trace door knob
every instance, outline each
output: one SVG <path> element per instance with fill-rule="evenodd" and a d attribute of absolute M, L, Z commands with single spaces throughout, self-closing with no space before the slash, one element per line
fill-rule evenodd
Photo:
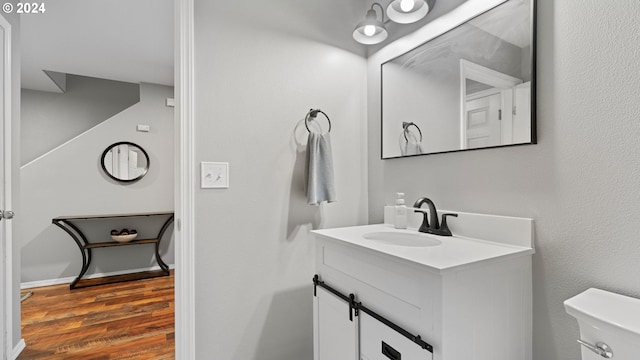
<path fill-rule="evenodd" d="M 0 210 L 0 220 L 4 218 L 4 219 L 11 220 L 15 215 L 16 214 L 12 211 L 6 210 L 4 211 Z"/>

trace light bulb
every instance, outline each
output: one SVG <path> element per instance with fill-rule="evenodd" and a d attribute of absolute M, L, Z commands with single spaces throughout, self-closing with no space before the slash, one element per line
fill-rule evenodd
<path fill-rule="evenodd" d="M 407 12 L 411 11 L 414 7 L 415 3 L 414 4 L 414 0 L 401 0 L 400 5 L 400 7 L 402 11 Z"/>
<path fill-rule="evenodd" d="M 374 25 L 366 25 L 363 31 L 366 36 L 372 36 L 375 34 L 376 30 Z"/>

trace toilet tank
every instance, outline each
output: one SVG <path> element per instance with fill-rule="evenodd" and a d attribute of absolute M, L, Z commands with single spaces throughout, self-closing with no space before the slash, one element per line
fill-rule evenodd
<path fill-rule="evenodd" d="M 597 289 L 591 288 L 569 299 L 564 302 L 566 312 L 577 319 L 580 331 L 580 339 L 590 344 L 603 343 L 607 344 L 613 353 L 612 359 L 619 360 L 640 360 L 640 299 L 630 297 Z M 601 356 L 582 346 L 582 360 L 603 360 Z"/>

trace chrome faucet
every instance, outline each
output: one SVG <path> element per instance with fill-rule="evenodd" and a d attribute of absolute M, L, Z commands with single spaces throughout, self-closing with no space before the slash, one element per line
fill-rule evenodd
<path fill-rule="evenodd" d="M 423 221 L 418 231 L 431 234 L 443 236 L 453 236 L 447 224 L 447 216 L 457 217 L 459 214 L 447 213 L 442 215 L 442 224 L 439 224 L 437 212 L 435 205 L 429 198 L 421 197 L 414 203 L 415 212 L 419 213 L 423 213 Z M 425 202 L 428 205 L 429 219 L 428 219 L 426 210 L 419 210 Z"/>

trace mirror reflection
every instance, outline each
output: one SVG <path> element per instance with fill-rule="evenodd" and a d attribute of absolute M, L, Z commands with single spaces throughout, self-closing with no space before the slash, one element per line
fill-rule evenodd
<path fill-rule="evenodd" d="M 535 143 L 535 119 L 532 115 L 532 83 L 533 65 L 531 60 L 533 55 L 531 0 L 509 0 L 498 6 L 382 65 L 382 158 L 389 158 L 520 144 Z"/>
<path fill-rule="evenodd" d="M 127 142 L 119 142 L 110 146 L 103 152 L 101 160 L 102 168 L 109 177 L 120 182 L 131 182 L 139 180 L 147 173 L 149 166 L 149 158 L 147 153 L 139 146 L 133 143 Z"/>

